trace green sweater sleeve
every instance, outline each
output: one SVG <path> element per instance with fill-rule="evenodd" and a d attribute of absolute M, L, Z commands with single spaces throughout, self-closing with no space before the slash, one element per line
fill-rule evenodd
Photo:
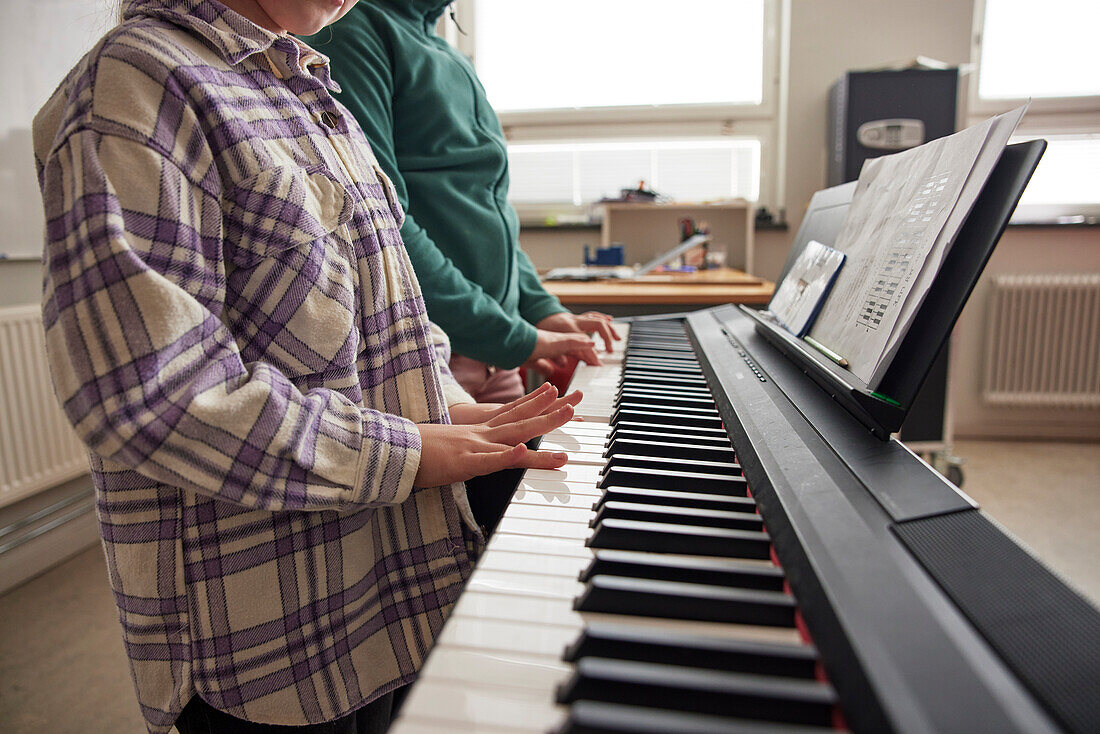
<path fill-rule="evenodd" d="M 439 248 L 429 233 L 419 225 L 409 209 L 408 190 L 396 160 L 393 117 L 395 87 L 393 51 L 375 34 L 346 21 L 333 27 L 331 36 L 326 32 L 306 42 L 316 42 L 316 48 L 333 59 L 333 75 L 344 90 L 338 96 L 360 124 L 383 171 L 391 178 L 406 216 L 401 233 L 426 303 L 429 317 L 447 333 L 454 352 L 503 368 L 510 368 L 523 364 L 535 347 L 537 329 L 519 316 L 509 314 L 477 284 L 470 281 Z"/>
<path fill-rule="evenodd" d="M 525 252 L 519 250 L 517 256 L 520 300 L 519 309 L 522 316 L 526 321 L 535 324 L 547 316 L 560 312 L 567 311 L 556 297 L 545 290 L 537 274 L 537 270 Z"/>

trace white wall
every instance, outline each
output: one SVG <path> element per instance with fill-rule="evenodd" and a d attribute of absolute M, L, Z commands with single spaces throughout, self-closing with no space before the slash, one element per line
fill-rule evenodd
<path fill-rule="evenodd" d="M 109 0 L 3 0 L 3 21 L 0 25 L 0 44 L 12 65 L 0 78 L 0 173 L 0 258 L 34 257 L 39 253 L 42 234 L 42 214 L 31 148 L 31 122 L 34 115 L 69 70 L 115 21 L 117 4 Z"/>
<path fill-rule="evenodd" d="M 992 276 L 1003 274 L 1036 273 L 1073 273 L 1100 272 L 1100 227 L 1062 228 L 1014 227 L 1007 230 L 998 245 L 953 332 L 950 374 L 950 403 L 956 436 L 973 438 L 1052 439 L 1062 438 L 1100 440 L 1100 409 L 1044 409 L 989 406 L 981 398 L 981 381 L 986 365 L 987 306 L 989 302 Z"/>
<path fill-rule="evenodd" d="M 755 250 L 757 274 L 774 280 L 785 260 L 787 248 L 812 194 L 825 185 L 826 147 L 825 143 L 826 101 L 829 86 L 848 69 L 871 67 L 885 62 L 923 55 L 958 64 L 969 62 L 972 0 L 791 0 L 789 127 L 787 136 L 786 195 L 789 232 L 757 232 Z M 1005 266 L 1018 272 L 1036 269 L 1049 262 L 1088 263 L 1100 249 L 1100 228 L 1068 231 L 1012 229 L 1001 249 L 1011 242 L 1012 255 Z M 598 243 L 598 233 L 585 231 L 547 232 L 524 232 L 524 244 L 540 268 L 577 263 L 584 242 Z M 0 261 L 0 306 L 38 302 L 41 278 L 36 263 Z M 103 9 L 110 4 L 103 0 L 17 0 L 20 6 L 52 7 L 57 12 L 82 6 Z M 958 347 L 955 373 L 972 373 L 980 362 L 981 353 L 971 353 L 970 341 Z M 15 90 L 12 75 L 0 79 L 4 99 L 28 99 L 25 90 Z M 982 291 L 980 286 L 962 320 L 973 328 L 980 328 L 969 312 L 978 309 Z M 102 27 L 106 19 L 84 11 L 83 22 L 88 27 Z M 23 154 L 22 150 L 4 150 L 0 160 L 8 161 Z M 20 245 L 25 252 L 38 252 L 38 242 Z M 990 268 L 1001 267 L 1002 258 L 998 252 Z M 10 137 L 21 135 L 16 127 L 4 133 Z M 971 432 L 965 419 L 959 422 L 959 428 Z M 0 167 L 0 179 L 9 174 Z"/>
<path fill-rule="evenodd" d="M 787 137 L 786 200 L 789 231 L 757 231 L 755 241 L 755 274 L 775 281 L 812 194 L 826 185 L 826 118 L 828 88 L 847 70 L 873 67 L 922 55 L 953 64 L 969 63 L 973 0 L 791 0 L 789 121 Z M 950 412 L 956 437 L 1070 437 L 1100 440 L 1100 411 L 1043 411 L 994 408 L 982 404 L 976 382 L 984 365 L 985 304 L 990 275 L 1004 273 L 1100 271 L 1100 228 L 1009 228 L 962 315 L 952 341 Z M 584 233 L 568 232 L 558 237 L 544 230 L 524 235 L 524 243 L 539 267 L 577 263 Z M 960 101 L 960 110 L 965 109 L 965 95 Z"/>

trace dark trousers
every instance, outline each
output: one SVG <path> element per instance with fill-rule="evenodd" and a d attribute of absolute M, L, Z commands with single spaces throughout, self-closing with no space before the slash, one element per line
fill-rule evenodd
<path fill-rule="evenodd" d="M 476 477 L 466 481 L 467 496 L 476 521 L 486 532 L 487 536 L 492 534 L 502 515 L 506 510 L 525 471 L 524 469 L 505 469 L 492 474 Z M 537 436 L 526 442 L 529 449 L 537 450 L 543 436 Z"/>
<path fill-rule="evenodd" d="M 335 721 L 312 725 L 292 726 L 253 723 L 239 719 L 214 708 L 197 696 L 193 697 L 180 714 L 175 725 L 179 734 L 384 734 L 410 687 L 406 685 L 373 701 L 361 708 Z"/>
<path fill-rule="evenodd" d="M 487 475 L 475 477 L 466 481 L 467 495 L 476 522 L 483 528 L 487 536 L 492 533 L 511 500 L 515 490 L 525 470 L 521 469 L 506 469 Z"/>

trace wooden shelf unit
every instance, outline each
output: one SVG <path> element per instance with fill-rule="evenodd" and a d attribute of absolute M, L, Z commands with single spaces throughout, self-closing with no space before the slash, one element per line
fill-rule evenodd
<path fill-rule="evenodd" d="M 689 217 L 699 226 L 705 223 L 709 228 L 711 236 L 710 246 L 713 251 L 726 251 L 726 266 L 752 274 L 753 268 L 754 208 L 752 202 L 740 199 L 711 204 L 675 203 L 602 203 L 601 247 L 606 247 L 613 243 L 623 243 L 626 264 L 644 263 L 675 246 L 680 240 L 679 219 Z"/>

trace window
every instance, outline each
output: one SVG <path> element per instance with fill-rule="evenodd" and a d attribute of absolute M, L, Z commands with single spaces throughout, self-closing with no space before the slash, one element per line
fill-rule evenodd
<path fill-rule="evenodd" d="M 1048 0 L 1038 13 L 1034 4 L 1018 0 L 978 0 L 975 9 L 975 38 L 973 57 L 979 66 L 971 78 L 971 123 L 1018 105 L 1030 98 L 1032 103 L 1014 141 L 1039 137 L 1047 139 L 1049 147 L 1017 210 L 1014 221 L 1072 219 L 1100 215 L 1100 128 L 1100 44 L 1096 44 L 1095 29 L 1100 21 L 1100 5 L 1090 0 Z"/>
<path fill-rule="evenodd" d="M 628 9 L 621 4 L 586 0 L 559 0 L 552 5 L 522 0 L 478 0 L 474 28 L 474 58 L 493 107 L 500 113 L 525 110 L 701 104 L 758 105 L 763 101 L 763 0 L 683 0 L 677 4 L 677 12 L 669 12 L 666 0 L 634 0 Z"/>
<path fill-rule="evenodd" d="M 1096 43 L 1096 29 L 1100 19 L 1100 5 L 1089 0 L 1048 0 L 1038 13 L 1034 3 L 1026 0 L 986 0 L 980 48 L 981 71 L 978 86 L 979 97 L 984 100 L 1003 99 L 1100 96 L 1100 47 Z"/>
<path fill-rule="evenodd" d="M 514 204 L 538 204 L 567 201 L 577 206 L 618 194 L 620 189 L 645 181 L 647 186 L 675 200 L 692 201 L 734 197 L 757 200 L 760 144 L 753 138 L 711 138 L 673 141 L 666 140 L 608 141 L 539 144 L 517 143 L 509 145 L 510 197 Z"/>
<path fill-rule="evenodd" d="M 697 201 L 740 197 L 779 207 L 777 186 L 780 0 L 680 0 L 672 14 L 664 0 L 636 0 L 628 5 L 563 0 L 549 5 L 528 0 L 467 0 L 457 5 L 458 24 L 469 34 L 446 33 L 473 61 L 509 140 L 510 197 L 521 214 L 578 211 L 644 179 L 647 187 L 676 200 Z"/>

